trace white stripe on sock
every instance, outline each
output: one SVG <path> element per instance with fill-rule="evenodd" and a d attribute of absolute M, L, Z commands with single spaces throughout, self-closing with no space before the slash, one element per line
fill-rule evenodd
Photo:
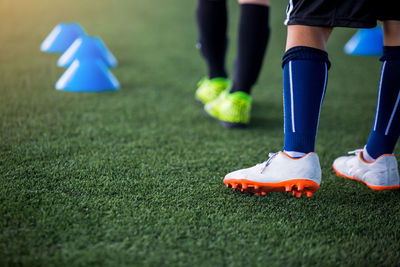
<path fill-rule="evenodd" d="M 396 112 L 399 102 L 400 98 L 400 90 L 395 104 L 395 105 L 390 118 L 388 125 L 385 132 L 385 135 L 388 135 L 389 130 L 394 116 Z"/>
<path fill-rule="evenodd" d="M 289 69 L 290 81 L 290 85 L 291 103 L 291 116 L 292 128 L 292 132 L 296 132 L 295 129 L 294 109 L 294 104 L 293 87 L 292 69 L 292 61 L 289 61 Z"/>
<path fill-rule="evenodd" d="M 293 0 L 290 0 L 289 3 L 289 4 L 286 14 L 287 16 L 284 22 L 284 25 L 287 25 L 288 21 L 289 23 L 290 16 L 293 10 Z"/>
<path fill-rule="evenodd" d="M 318 115 L 317 129 L 318 130 L 320 115 L 322 104 L 325 96 L 327 85 L 328 71 L 327 67 L 327 63 L 325 63 L 325 72 L 324 87 L 321 99 L 320 104 Z M 317 132 L 316 130 L 316 135 L 317 133 Z"/>
<path fill-rule="evenodd" d="M 283 90 L 282 90 L 283 106 L 284 107 L 283 109 L 284 117 L 282 118 L 286 118 L 285 105 L 285 95 Z M 285 119 L 284 120 L 284 125 L 283 130 L 284 128 L 284 134 L 286 134 L 286 123 L 287 123 Z"/>
<path fill-rule="evenodd" d="M 376 131 L 376 129 L 378 118 L 380 103 L 381 90 L 383 77 L 386 63 L 386 61 L 384 61 L 381 72 L 380 82 L 379 84 L 379 88 L 377 104 L 375 120 L 373 130 Z"/>

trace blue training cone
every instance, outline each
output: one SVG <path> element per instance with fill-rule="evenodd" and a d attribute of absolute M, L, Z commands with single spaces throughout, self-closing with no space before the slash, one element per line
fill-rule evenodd
<path fill-rule="evenodd" d="M 348 54 L 352 55 L 367 56 L 382 56 L 383 39 L 383 35 L 382 28 L 379 26 L 371 29 L 361 29 L 345 44 L 344 51 Z"/>
<path fill-rule="evenodd" d="M 110 51 L 109 51 L 100 38 L 93 37 L 86 35 L 78 38 L 74 42 L 68 49 L 59 59 L 57 63 L 58 67 L 69 67 L 75 59 L 82 60 L 94 60 L 99 59 L 103 61 L 108 67 L 115 67 L 118 63 L 116 59 Z"/>
<path fill-rule="evenodd" d="M 119 82 L 103 62 L 103 61 L 98 59 L 96 60 L 75 60 L 70 66 L 64 73 L 57 82 L 55 86 L 57 90 L 62 90 L 74 92 L 97 92 L 118 90 L 120 86 Z"/>
<path fill-rule="evenodd" d="M 64 53 L 76 39 L 80 36 L 85 34 L 85 32 L 81 26 L 77 23 L 61 23 L 56 26 L 41 44 L 41 51 L 51 53 Z"/>

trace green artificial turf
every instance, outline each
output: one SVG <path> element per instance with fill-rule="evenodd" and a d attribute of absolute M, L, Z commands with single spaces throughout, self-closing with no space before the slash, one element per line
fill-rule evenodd
<path fill-rule="evenodd" d="M 271 36 L 263 71 L 253 94 L 254 103 L 251 126 L 246 130 L 228 130 L 206 118 L 194 99 L 195 84 L 205 73 L 205 65 L 195 47 L 197 32 L 194 16 L 196 1 L 71 0 L 65 1 L 44 0 L 30 1 L 0 0 L 0 265 L 110 265 L 231 266 L 340 265 L 398 265 L 400 246 L 400 192 L 375 192 L 360 183 L 336 177 L 330 165 L 335 158 L 366 143 L 374 115 L 380 66 L 376 57 L 367 58 L 344 55 L 342 48 L 356 30 L 340 29 L 333 33 L 328 47 L 332 64 L 326 97 L 322 112 L 316 150 L 319 154 L 323 173 L 321 188 L 311 199 L 296 199 L 285 193 L 273 193 L 260 197 L 234 192 L 223 185 L 222 178 L 228 172 L 267 160 L 267 153 L 281 150 L 283 141 L 281 56 L 284 50 L 286 29 L 283 24 L 286 1 L 272 1 Z M 89 34 L 101 37 L 120 62 L 119 66 L 112 70 L 123 86 L 120 91 L 95 94 L 75 93 L 56 91 L 53 86 L 64 70 L 56 67 L 57 55 L 39 52 L 40 43 L 57 23 L 75 21 L 81 23 Z M 232 1 L 230 5 L 230 46 L 228 65 L 231 71 L 235 56 L 235 32 L 238 19 L 238 6 Z"/>

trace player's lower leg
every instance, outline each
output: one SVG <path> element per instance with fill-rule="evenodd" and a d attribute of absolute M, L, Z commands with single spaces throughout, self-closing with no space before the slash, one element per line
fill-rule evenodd
<path fill-rule="evenodd" d="M 261 70 L 262 65 L 269 38 L 270 29 L 269 28 L 269 8 L 267 0 L 264 4 L 258 4 L 243 2 L 240 6 L 240 18 L 237 43 L 238 43 L 238 51 L 234 70 L 233 83 L 230 93 L 241 91 L 250 94 L 251 90 L 257 79 Z"/>
<path fill-rule="evenodd" d="M 235 65 L 233 84 L 229 91 L 230 95 L 223 95 L 214 103 L 210 103 L 205 106 L 205 112 L 210 116 L 218 120 L 226 127 L 242 127 L 248 125 L 250 120 L 251 104 L 250 92 L 259 75 L 269 37 L 269 1 L 263 0 L 242 1 L 240 7 L 240 18 L 238 40 L 238 53 Z"/>
<path fill-rule="evenodd" d="M 283 58 L 282 64 L 284 71 L 284 104 L 285 140 L 284 149 L 290 153 L 280 152 L 264 164 L 241 170 L 228 174 L 223 182 L 234 188 L 239 188 L 251 192 L 264 194 L 270 191 L 292 191 L 296 197 L 306 193 L 309 197 L 318 190 L 321 177 L 321 170 L 317 154 L 313 153 L 314 149 L 320 111 L 326 88 L 330 64 L 327 53 L 323 50 L 304 46 L 297 46 L 289 48 Z"/>
<path fill-rule="evenodd" d="M 208 75 L 199 81 L 195 96 L 196 100 L 201 104 L 205 104 L 214 100 L 218 97 L 221 92 L 227 90 L 231 84 L 225 69 L 225 60 L 227 44 L 227 11 L 226 0 L 199 0 L 196 12 L 199 32 L 199 45 L 203 56 L 207 63 L 208 71 Z"/>
<path fill-rule="evenodd" d="M 320 111 L 326 90 L 328 77 L 328 70 L 330 66 L 327 53 L 319 49 L 301 46 L 297 46 L 288 50 L 284 55 L 282 64 L 284 71 L 284 127 L 285 131 L 284 144 L 284 150 L 290 155 L 294 157 L 300 157 L 306 154 L 314 151 L 315 144 Z"/>
<path fill-rule="evenodd" d="M 397 161 L 393 153 L 396 144 L 400 134 L 400 46 L 384 46 L 382 59 L 382 65 L 377 104 L 375 118 L 367 145 L 363 150 L 357 150 L 355 156 L 340 157 L 333 162 L 333 167 L 338 175 L 347 178 L 358 180 L 363 182 L 369 187 L 374 190 L 395 189 L 400 188 L 400 182 Z"/>
<path fill-rule="evenodd" d="M 225 60 L 227 44 L 227 11 L 226 0 L 198 0 L 198 6 L 196 12 L 199 35 L 199 43 L 201 52 L 207 63 L 208 69 L 208 78 L 211 79 L 219 77 L 227 78 L 225 67 Z"/>
<path fill-rule="evenodd" d="M 369 139 L 366 146 L 366 150 L 371 158 L 375 159 L 384 154 L 392 154 L 400 134 L 400 53 L 400 46 L 391 47 L 385 46 L 381 61 L 383 61 L 379 86 L 378 98 L 375 118 L 370 135 Z"/>

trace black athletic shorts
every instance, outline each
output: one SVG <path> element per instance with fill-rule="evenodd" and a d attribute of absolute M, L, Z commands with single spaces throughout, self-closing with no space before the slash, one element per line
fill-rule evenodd
<path fill-rule="evenodd" d="M 317 26 L 340 27 L 363 28 L 371 28 L 376 26 L 378 20 L 400 20 L 400 11 L 398 8 L 398 4 L 400 4 L 400 0 L 290 0 L 287 10 L 287 17 L 285 21 L 285 25 L 298 25 Z"/>

